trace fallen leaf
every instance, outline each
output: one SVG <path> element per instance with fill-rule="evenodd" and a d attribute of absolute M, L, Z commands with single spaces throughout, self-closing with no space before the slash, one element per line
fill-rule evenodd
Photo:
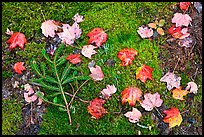
<path fill-rule="evenodd" d="M 155 29 L 157 28 L 157 25 L 154 23 L 150 23 L 149 22 L 148 27 Z"/>
<path fill-rule="evenodd" d="M 63 32 L 57 33 L 57 34 L 62 41 L 66 44 L 71 45 L 74 43 L 75 39 L 78 39 L 81 35 L 82 32 L 80 28 L 79 29 L 79 25 L 75 22 L 74 23 L 71 27 L 69 24 L 62 24 L 63 26 L 62 25 Z"/>
<path fill-rule="evenodd" d="M 182 121 L 182 116 L 180 115 L 180 111 L 176 108 L 172 108 L 168 110 L 165 110 L 163 111 L 166 115 L 163 121 L 166 123 L 169 123 L 169 128 L 175 127 L 177 124 L 179 127 Z"/>
<path fill-rule="evenodd" d="M 187 33 L 188 29 L 189 28 L 182 28 L 179 26 L 180 27 L 175 27 L 175 25 L 173 25 L 170 29 L 169 27 L 168 33 L 174 37 L 175 38 L 183 39 L 189 36 L 190 34 L 191 33 Z"/>
<path fill-rule="evenodd" d="M 161 28 L 157 28 L 157 30 L 158 34 L 163 35 L 164 35 L 164 30 Z"/>
<path fill-rule="evenodd" d="M 109 99 L 110 96 L 115 93 L 117 89 L 116 88 L 114 85 L 107 85 L 106 88 L 101 91 L 102 95 L 107 99 Z"/>
<path fill-rule="evenodd" d="M 137 31 L 139 35 L 143 38 L 151 38 L 149 37 L 153 36 L 153 32 L 152 28 L 144 27 L 140 26 L 142 27 L 139 27 Z"/>
<path fill-rule="evenodd" d="M 83 18 L 83 16 L 82 16 L 77 13 L 77 15 L 76 13 L 72 19 L 76 22 L 79 23 L 84 21 Z"/>
<path fill-rule="evenodd" d="M 83 47 L 81 52 L 83 56 L 84 54 L 84 56 L 89 58 L 90 60 L 92 55 L 98 53 L 93 49 L 98 48 L 92 45 L 86 45 L 84 46 Z"/>
<path fill-rule="evenodd" d="M 160 107 L 162 105 L 163 101 L 164 100 L 160 99 L 160 94 L 157 92 L 153 94 L 149 93 L 146 93 L 144 96 L 145 99 L 141 102 L 140 103 L 143 108 L 147 111 L 151 111 L 154 107 Z"/>
<path fill-rule="evenodd" d="M 132 123 L 136 123 L 140 121 L 139 120 L 142 115 L 140 111 L 136 108 L 135 109 L 133 106 L 132 111 L 128 111 L 128 112 L 124 114 L 128 119 L 129 117 L 129 121 Z"/>
<path fill-rule="evenodd" d="M 34 94 L 34 90 L 31 88 L 30 88 L 24 92 L 24 98 L 26 102 L 30 103 L 31 102 L 35 102 L 33 101 L 37 100 L 38 97 Z"/>
<path fill-rule="evenodd" d="M 96 98 L 91 101 L 90 102 L 89 106 L 87 107 L 88 113 L 90 113 L 92 116 L 92 118 L 97 119 L 101 118 L 103 115 L 107 113 L 103 106 L 103 105 L 106 101 L 102 99 L 98 98 Z"/>
<path fill-rule="evenodd" d="M 30 88 L 32 88 L 30 84 L 25 84 L 24 86 L 24 90 L 29 91 Z"/>
<path fill-rule="evenodd" d="M 23 73 L 21 72 L 27 69 L 23 66 L 24 64 L 24 62 L 17 62 L 15 63 L 13 68 L 16 73 L 21 74 Z"/>
<path fill-rule="evenodd" d="M 72 64 L 76 64 L 81 62 L 80 55 L 81 54 L 71 54 L 67 56 L 66 60 L 70 61 Z"/>
<path fill-rule="evenodd" d="M 12 31 L 7 28 L 7 31 L 5 33 L 8 35 L 12 35 L 13 33 L 13 31 Z"/>
<path fill-rule="evenodd" d="M 192 41 L 193 43 L 192 38 L 188 37 L 187 37 L 183 39 L 179 39 L 178 41 L 178 45 L 182 47 L 186 47 L 187 48 L 192 47 Z"/>
<path fill-rule="evenodd" d="M 95 28 L 91 30 L 87 35 L 90 39 L 89 38 L 88 44 L 91 44 L 95 43 L 97 47 L 101 46 L 103 43 L 107 41 L 108 35 L 104 32 L 102 28 Z"/>
<path fill-rule="evenodd" d="M 150 67 L 145 65 L 145 63 L 143 66 L 137 69 L 136 74 L 136 79 L 140 79 L 143 83 L 145 83 L 147 79 L 153 80 L 152 79 L 152 74 L 153 68 Z"/>
<path fill-rule="evenodd" d="M 24 45 L 27 43 L 26 38 L 24 34 L 19 32 L 16 32 L 12 34 L 10 38 L 7 42 L 9 44 L 10 43 L 9 49 L 10 51 L 18 46 L 22 49 L 24 49 Z"/>
<path fill-rule="evenodd" d="M 91 74 L 89 76 L 96 81 L 99 81 L 103 79 L 104 77 L 104 75 L 100 66 L 96 65 L 96 67 L 89 67 L 89 68 L 91 72 Z"/>
<path fill-rule="evenodd" d="M 187 11 L 191 3 L 189 2 L 179 2 L 179 6 L 181 10 Z"/>
<path fill-rule="evenodd" d="M 194 82 L 189 82 L 188 81 L 187 86 L 185 90 L 189 90 L 190 88 L 190 92 L 189 93 L 197 94 L 198 87 L 196 83 Z"/>
<path fill-rule="evenodd" d="M 125 104 L 123 103 L 128 102 L 131 107 L 132 105 L 132 108 L 135 104 L 137 100 L 140 101 L 140 97 L 142 96 L 142 92 L 139 88 L 135 87 L 127 87 L 129 88 L 125 88 L 122 92 L 122 104 Z"/>
<path fill-rule="evenodd" d="M 176 23 L 176 27 L 181 26 L 188 26 L 192 20 L 190 16 L 188 14 L 176 13 L 175 13 L 173 18 L 172 19 L 172 23 Z"/>
<path fill-rule="evenodd" d="M 118 52 L 118 58 L 122 61 L 121 66 L 127 66 L 131 64 L 132 64 L 132 60 L 134 60 L 134 56 L 137 55 L 137 51 L 131 48 L 127 49 L 129 48 L 125 48 L 121 50 Z"/>
<path fill-rule="evenodd" d="M 58 26 L 57 22 L 56 22 L 53 20 L 47 20 L 43 22 L 41 26 L 42 32 L 46 37 L 51 36 L 49 37 L 54 37 L 56 33 L 54 32 L 58 30 Z"/>
<path fill-rule="evenodd" d="M 175 87 L 178 88 L 180 88 L 180 83 L 181 77 L 178 77 L 174 74 L 170 72 L 167 72 L 160 80 L 160 82 L 167 82 L 167 88 L 169 91 Z"/>
<path fill-rule="evenodd" d="M 202 10 L 202 6 L 201 2 L 194 2 L 194 6 L 198 12 L 200 14 Z"/>
<path fill-rule="evenodd" d="M 160 27 L 164 26 L 165 20 L 163 19 L 161 19 L 158 24 L 159 28 Z"/>
<path fill-rule="evenodd" d="M 184 100 L 183 96 L 187 95 L 189 92 L 186 90 L 182 90 L 182 87 L 178 88 L 177 88 L 171 91 L 173 94 L 173 98 L 180 100 Z"/>

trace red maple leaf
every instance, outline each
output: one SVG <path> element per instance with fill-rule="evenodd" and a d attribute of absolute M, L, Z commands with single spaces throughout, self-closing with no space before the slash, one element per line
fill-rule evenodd
<path fill-rule="evenodd" d="M 136 75 L 136 79 L 140 79 L 143 83 L 145 83 L 147 79 L 153 80 L 152 79 L 152 74 L 153 68 L 150 67 L 145 65 L 145 64 L 137 70 Z"/>
<path fill-rule="evenodd" d="M 106 111 L 103 107 L 103 105 L 106 101 L 102 99 L 98 98 L 93 99 L 90 103 L 90 104 L 87 108 L 88 112 L 92 115 L 92 118 L 98 119 L 102 117 L 103 115 L 107 113 Z"/>
<path fill-rule="evenodd" d="M 102 28 L 93 28 L 95 29 L 91 29 L 93 30 L 91 31 L 86 35 L 91 38 L 89 39 L 88 44 L 92 44 L 95 43 L 97 47 L 101 46 L 103 43 L 107 41 L 108 35 L 104 32 Z"/>
<path fill-rule="evenodd" d="M 180 111 L 176 108 L 172 108 L 168 110 L 166 110 L 162 111 L 166 114 L 166 117 L 162 120 L 166 123 L 169 123 L 169 128 L 171 128 L 177 125 L 180 126 L 180 125 L 182 121 L 182 116 L 180 115 Z"/>
<path fill-rule="evenodd" d="M 131 48 L 127 49 L 129 48 L 125 48 L 121 50 L 118 52 L 118 58 L 122 61 L 121 66 L 127 66 L 131 64 L 132 64 L 132 60 L 134 60 L 134 56 L 137 55 L 137 51 Z"/>
<path fill-rule="evenodd" d="M 9 44 L 10 43 L 9 51 L 10 49 L 10 51 L 18 46 L 22 49 L 24 49 L 24 44 L 28 43 L 26 41 L 25 35 L 24 34 L 19 32 L 16 32 L 12 34 L 10 38 L 7 42 Z"/>
<path fill-rule="evenodd" d="M 180 2 L 179 5 L 180 9 L 186 11 L 187 11 L 191 3 L 189 2 Z"/>
<path fill-rule="evenodd" d="M 21 74 L 22 74 L 22 71 L 27 69 L 23 66 L 24 62 L 18 62 L 16 63 L 15 63 L 13 68 L 16 73 Z"/>
<path fill-rule="evenodd" d="M 124 102 L 129 102 L 129 105 L 133 107 L 135 105 L 136 101 L 136 100 L 140 101 L 140 97 L 142 96 L 142 92 L 139 88 L 135 87 L 129 87 L 125 89 L 122 91 L 122 104 L 126 103 Z"/>
<path fill-rule="evenodd" d="M 72 64 L 76 64 L 81 62 L 80 55 L 81 54 L 71 54 L 67 56 L 66 60 L 70 61 Z"/>

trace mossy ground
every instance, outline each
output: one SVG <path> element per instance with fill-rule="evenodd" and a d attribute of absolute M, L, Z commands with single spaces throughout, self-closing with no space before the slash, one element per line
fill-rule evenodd
<path fill-rule="evenodd" d="M 93 3 L 87 2 L 62 2 L 58 3 L 48 2 L 4 2 L 2 8 L 2 19 L 3 23 L 2 34 L 9 28 L 15 32 L 20 30 L 29 38 L 35 30 L 36 32 L 35 38 L 37 39 L 42 35 L 40 27 L 42 22 L 47 19 L 58 20 L 65 23 L 73 17 L 77 13 L 85 17 L 85 21 L 80 23 L 80 27 L 82 30 L 82 35 L 79 40 L 77 40 L 78 45 L 77 48 L 81 49 L 83 45 L 87 45 L 88 39 L 86 35 L 92 29 L 98 27 L 102 28 L 108 33 L 108 39 L 105 45 L 97 50 L 98 53 L 94 55 L 91 60 L 82 56 L 82 63 L 78 67 L 84 75 L 89 75 L 88 63 L 92 60 L 95 60 L 97 65 L 101 66 L 102 69 L 105 76 L 103 80 L 98 82 L 91 80 L 84 86 L 81 89 L 77 95 L 85 100 L 91 100 L 97 97 L 102 89 L 106 87 L 109 84 L 114 84 L 118 91 L 113 95 L 112 99 L 106 102 L 104 106 L 109 113 L 100 119 L 96 120 L 91 118 L 86 109 L 87 105 L 75 100 L 72 105 L 71 114 L 73 123 L 71 127 L 69 124 L 67 114 L 58 110 L 58 108 L 51 106 L 47 107 L 47 112 L 44 116 L 39 134 L 55 134 L 59 135 L 64 134 L 83 134 L 102 135 L 106 134 L 111 135 L 138 134 L 139 130 L 143 134 L 159 134 L 159 131 L 155 127 L 155 125 L 151 118 L 151 112 L 140 119 L 140 124 L 153 126 L 151 130 L 139 127 L 135 124 L 130 123 L 126 117 L 121 113 L 117 115 L 113 113 L 120 111 L 121 99 L 121 93 L 126 87 L 131 86 L 139 87 L 142 91 L 144 93 L 150 92 L 151 93 L 159 92 L 164 101 L 164 105 L 168 108 L 173 107 L 177 107 L 181 112 L 185 110 L 185 103 L 173 99 L 171 93 L 166 91 L 166 84 L 158 81 L 163 75 L 162 70 L 159 66 L 160 61 L 158 59 L 159 49 L 157 43 L 153 40 L 141 39 L 137 32 L 138 27 L 155 20 L 156 18 L 161 19 L 163 18 L 167 20 L 174 13 L 167 8 L 173 3 L 165 2 L 108 2 L 104 3 L 98 2 Z M 13 64 L 18 61 L 25 61 L 28 68 L 31 59 L 38 59 L 38 61 L 44 61 L 41 54 L 41 49 L 45 47 L 45 43 L 39 44 L 32 42 L 25 46 L 25 50 L 15 49 L 16 53 L 14 57 L 14 52 L 8 52 L 8 45 L 4 44 L 3 50 L 6 56 L 4 65 Z M 121 61 L 117 57 L 118 51 L 126 47 L 137 50 L 138 54 L 132 64 L 132 65 L 125 67 L 120 66 Z M 154 68 L 152 81 L 147 80 L 146 85 L 139 80 L 135 79 L 136 69 L 144 64 Z M 113 68 L 104 64 L 108 59 L 113 59 L 115 63 Z M 73 52 L 74 48 L 72 47 L 67 47 L 63 54 L 68 55 Z M 200 103 L 202 100 L 202 93 L 199 88 L 199 94 L 196 98 Z M 1 39 L 5 42 L 9 37 L 3 34 Z M 11 67 L 6 71 L 7 73 L 3 74 L 7 77 L 11 71 Z M 125 105 L 126 111 L 131 110 L 131 106 Z M 76 81 L 75 86 L 76 87 L 81 84 Z M 140 108 L 139 102 L 135 107 Z M 158 41 L 163 41 L 162 36 Z M 192 110 L 197 109 L 194 106 Z"/>
<path fill-rule="evenodd" d="M 22 107 L 22 102 L 20 102 L 15 99 L 6 99 L 2 100 L 2 115 L 3 113 L 2 118 L 2 135 L 15 135 L 18 130 L 19 132 L 20 128 L 22 121 L 22 113 L 21 115 Z"/>

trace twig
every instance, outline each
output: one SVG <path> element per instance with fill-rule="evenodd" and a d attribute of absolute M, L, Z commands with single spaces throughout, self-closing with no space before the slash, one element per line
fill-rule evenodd
<path fill-rule="evenodd" d="M 76 91 L 73 95 L 73 96 L 68 105 L 69 106 L 70 106 L 75 96 L 82 86 L 87 83 L 90 79 L 90 78 L 83 83 L 82 84 Z"/>
<path fill-rule="evenodd" d="M 142 125 L 141 126 L 138 122 L 137 125 L 138 126 L 142 128 L 149 128 L 149 127 Z"/>
<path fill-rule="evenodd" d="M 162 118 L 163 118 L 163 117 L 159 110 L 155 107 L 154 106 L 155 109 Z"/>
<path fill-rule="evenodd" d="M 174 68 L 173 72 L 174 72 L 177 66 L 179 61 L 180 61 L 180 58 L 178 58 L 178 60 Z"/>

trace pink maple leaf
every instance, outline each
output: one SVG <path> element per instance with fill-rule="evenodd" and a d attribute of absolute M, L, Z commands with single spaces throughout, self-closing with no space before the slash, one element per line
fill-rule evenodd
<path fill-rule="evenodd" d="M 26 102 L 30 103 L 31 102 L 35 102 L 33 101 L 37 100 L 38 97 L 34 94 L 34 91 L 31 87 L 25 91 L 24 94 L 24 98 Z"/>
<path fill-rule="evenodd" d="M 160 95 L 157 91 L 155 94 L 146 93 L 144 96 L 145 99 L 141 102 L 140 103 L 143 108 L 147 111 L 151 111 L 154 107 L 160 107 L 163 102 L 164 101 L 160 99 Z"/>
<path fill-rule="evenodd" d="M 42 32 L 46 37 L 51 36 L 49 37 L 54 37 L 55 33 L 56 30 L 57 32 L 58 27 L 57 22 L 56 24 L 54 20 L 48 20 L 44 22 L 43 22 L 41 26 Z"/>
<path fill-rule="evenodd" d="M 137 31 L 142 38 L 149 38 L 153 35 L 153 31 L 152 28 L 144 27 L 140 26 L 142 27 L 139 27 Z"/>
<path fill-rule="evenodd" d="M 81 52 L 83 56 L 84 54 L 84 56 L 89 58 L 90 60 L 92 55 L 98 53 L 93 49 L 98 48 L 92 45 L 86 45 L 84 46 L 83 47 Z"/>
<path fill-rule="evenodd" d="M 140 121 L 139 120 L 142 115 L 140 111 L 136 108 L 134 108 L 133 106 L 132 111 L 128 111 L 127 113 L 123 114 L 130 119 L 128 120 L 132 123 L 136 123 Z"/>
<path fill-rule="evenodd" d="M 173 18 L 172 19 L 172 23 L 176 23 L 176 27 L 184 25 L 182 26 L 188 26 L 192 20 L 190 16 L 188 14 L 176 13 L 175 13 Z"/>
<path fill-rule="evenodd" d="M 70 29 L 72 27 L 68 24 L 63 24 L 62 28 L 63 30 L 63 32 L 59 33 L 57 33 L 57 34 L 62 41 L 66 44 L 71 45 L 73 44 L 75 39 L 75 35 L 72 31 L 74 30 Z"/>
<path fill-rule="evenodd" d="M 77 13 L 77 15 L 76 13 L 72 19 L 76 22 L 79 23 L 84 21 L 83 18 L 83 16 L 82 16 Z"/>
<path fill-rule="evenodd" d="M 169 91 L 175 87 L 178 88 L 180 88 L 180 83 L 181 77 L 178 77 L 174 74 L 170 72 L 168 72 L 159 80 L 162 82 L 167 82 L 167 88 Z"/>
<path fill-rule="evenodd" d="M 88 76 L 92 77 L 95 81 L 99 81 L 103 79 L 104 77 L 104 75 L 100 66 L 96 65 L 96 67 L 89 67 L 89 68 L 91 72 L 92 73 Z"/>
<path fill-rule="evenodd" d="M 115 93 L 117 89 L 116 88 L 114 85 L 107 85 L 106 88 L 101 91 L 102 95 L 107 99 L 109 99 L 110 96 Z"/>

